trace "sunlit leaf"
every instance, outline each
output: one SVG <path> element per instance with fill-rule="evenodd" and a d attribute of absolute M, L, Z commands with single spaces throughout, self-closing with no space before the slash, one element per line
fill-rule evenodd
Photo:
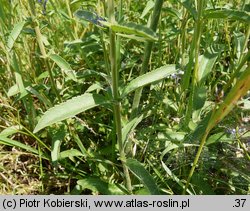
<path fill-rule="evenodd" d="M 71 67 L 61 56 L 54 54 L 50 54 L 49 57 L 51 59 L 61 68 L 62 72 L 63 72 L 71 79 L 75 81 L 77 81 L 75 72 L 74 71 Z"/>
<path fill-rule="evenodd" d="M 25 22 L 20 22 L 16 24 L 10 34 L 8 38 L 7 44 L 8 50 L 9 51 L 11 51 L 13 47 L 15 42 L 20 34 L 25 24 Z"/>
<path fill-rule="evenodd" d="M 77 97 L 75 97 L 52 108 L 45 112 L 44 114 L 39 121 L 34 130 L 34 134 L 35 133 L 44 128 L 53 124 L 74 116 L 82 112 L 102 104 L 107 103 L 102 95 L 95 94 L 91 94 L 87 93 Z"/>
<path fill-rule="evenodd" d="M 157 37 L 154 31 L 149 28 L 145 26 L 134 23 L 126 23 L 120 24 L 116 23 L 102 22 L 104 25 L 108 27 L 115 32 L 120 33 L 122 33 L 126 35 L 131 35 L 136 36 L 147 39 L 148 40 L 157 41 Z"/>
<path fill-rule="evenodd" d="M 249 25 L 250 23 L 250 16 L 247 12 L 243 11 L 228 9 L 209 9 L 204 12 L 204 16 L 205 18 L 214 19 L 223 19 L 236 20 L 248 23 Z"/>
<path fill-rule="evenodd" d="M 177 72 L 176 66 L 174 65 L 165 65 L 167 66 L 163 66 L 157 69 L 140 76 L 131 81 L 124 89 L 122 93 L 122 97 L 126 96 L 126 95 L 135 90 L 141 87 L 143 87 L 150 84 L 154 82 L 156 82 L 168 77 L 170 75 Z"/>

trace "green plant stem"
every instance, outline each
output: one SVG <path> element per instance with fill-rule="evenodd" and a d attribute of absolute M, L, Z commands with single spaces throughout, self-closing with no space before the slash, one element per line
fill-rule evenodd
<path fill-rule="evenodd" d="M 195 26 L 193 45 L 193 51 L 191 55 L 190 61 L 192 64 L 194 59 L 194 68 L 193 72 L 192 81 L 190 92 L 190 96 L 189 97 L 187 110 L 185 118 L 185 125 L 188 125 L 190 121 L 192 114 L 193 110 L 193 106 L 194 94 L 196 89 L 198 85 L 198 81 L 199 61 L 199 56 L 200 44 L 202 28 L 202 21 L 203 23 L 202 16 L 204 4 L 204 1 L 202 0 L 198 0 L 197 7 L 197 18 Z"/>
<path fill-rule="evenodd" d="M 131 193 L 132 195 L 132 190 L 131 181 L 128 168 L 126 165 L 126 156 L 124 150 L 122 139 L 122 135 L 121 114 L 121 105 L 119 93 L 119 73 L 117 69 L 117 65 L 116 46 L 116 34 L 111 29 L 110 31 L 109 37 L 110 39 L 110 58 L 112 81 L 113 104 L 114 113 L 114 117 L 116 133 L 118 146 L 120 155 L 120 159 L 122 163 L 124 173 L 126 182 L 126 186 L 130 194 Z M 114 2 L 113 0 L 109 0 L 108 3 L 108 8 L 109 22 L 115 22 L 114 11 Z"/>
<path fill-rule="evenodd" d="M 184 195 L 186 192 L 187 188 L 188 188 L 192 177 L 195 169 L 200 157 L 202 151 L 205 143 L 206 141 L 206 139 L 210 131 L 211 130 L 206 130 L 205 134 L 204 134 L 200 144 L 194 160 L 192 166 L 191 170 L 190 170 L 186 184 L 184 189 L 182 193 Z"/>
<path fill-rule="evenodd" d="M 158 23 L 160 17 L 161 9 L 163 4 L 163 0 L 156 0 L 152 17 L 150 25 L 150 28 L 154 31 L 156 31 Z M 145 49 L 144 54 L 142 66 L 140 73 L 140 75 L 141 75 L 147 72 L 148 68 L 148 66 L 152 50 L 153 44 L 153 42 L 149 41 L 147 41 L 145 45 Z M 132 107 L 131 119 L 133 119 L 137 114 L 139 106 L 143 88 L 138 88 L 135 92 Z"/>
<path fill-rule="evenodd" d="M 57 88 L 55 82 L 51 68 L 47 58 L 47 54 L 42 40 L 42 35 L 40 30 L 38 21 L 35 20 L 36 15 L 34 2 L 31 0 L 29 0 L 29 4 L 31 12 L 31 16 L 34 23 L 35 23 L 35 27 L 34 27 L 38 44 L 40 51 L 45 63 L 45 65 L 48 71 L 51 84 L 53 90 L 57 97 L 59 102 L 62 102 L 62 100 Z"/>

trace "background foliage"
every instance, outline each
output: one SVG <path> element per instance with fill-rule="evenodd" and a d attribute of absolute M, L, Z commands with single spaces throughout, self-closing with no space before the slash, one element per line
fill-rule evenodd
<path fill-rule="evenodd" d="M 250 5 L 248 0 L 224 0 L 212 1 L 196 0 L 140 1 L 68 0 L 64 1 L 0 0 L 0 157 L 0 193 L 7 194 L 160 194 L 250 194 L 250 158 L 249 154 L 250 136 L 250 68 L 249 63 Z"/>

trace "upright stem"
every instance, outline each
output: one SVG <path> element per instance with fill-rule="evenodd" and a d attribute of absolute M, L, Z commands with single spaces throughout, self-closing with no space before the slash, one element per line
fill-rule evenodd
<path fill-rule="evenodd" d="M 158 23 L 160 16 L 161 9 L 163 4 L 163 0 L 156 0 L 152 17 L 150 25 L 150 28 L 154 31 L 156 31 Z M 148 71 L 148 66 L 151 54 L 153 43 L 154 42 L 148 41 L 147 41 L 145 45 L 145 48 L 142 66 L 140 73 L 140 75 L 143 74 Z M 140 100 L 143 88 L 138 88 L 135 92 L 132 108 L 132 112 L 131 116 L 132 118 L 135 117 L 138 111 Z"/>
<path fill-rule="evenodd" d="M 126 156 L 124 150 L 122 139 L 122 135 L 121 114 L 121 105 L 119 92 L 118 87 L 119 89 L 119 74 L 117 68 L 116 44 L 116 34 L 114 31 L 110 30 L 109 34 L 110 42 L 110 61 L 111 67 L 112 85 L 113 101 L 114 117 L 115 125 L 117 140 L 120 156 L 126 181 L 126 186 L 129 192 L 132 193 L 132 190 L 131 181 L 128 168 L 126 165 Z M 114 1 L 112 0 L 108 0 L 108 10 L 109 22 L 115 22 L 114 11 Z"/>
<path fill-rule="evenodd" d="M 194 61 L 194 68 L 193 73 L 192 82 L 190 90 L 190 94 L 188 104 L 185 120 L 185 125 L 188 125 L 192 115 L 193 109 L 193 104 L 194 94 L 196 89 L 198 85 L 198 81 L 199 61 L 199 56 L 200 44 L 202 28 L 202 17 L 204 2 L 204 0 L 198 0 L 197 5 L 197 18 L 195 26 L 194 37 L 193 44 L 192 42 L 193 48 L 193 52 L 191 52 L 191 64 L 193 64 L 193 59 Z"/>

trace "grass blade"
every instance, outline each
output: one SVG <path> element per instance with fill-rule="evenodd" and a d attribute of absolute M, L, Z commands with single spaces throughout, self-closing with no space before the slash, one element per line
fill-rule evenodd
<path fill-rule="evenodd" d="M 0 136 L 0 144 L 16 147 L 21 148 L 19 149 L 23 149 L 34 154 L 39 155 L 39 154 L 38 150 L 34 148 L 19 142 L 20 141 L 13 140 L 4 136 Z M 43 158 L 48 159 L 46 156 L 42 155 Z"/>

